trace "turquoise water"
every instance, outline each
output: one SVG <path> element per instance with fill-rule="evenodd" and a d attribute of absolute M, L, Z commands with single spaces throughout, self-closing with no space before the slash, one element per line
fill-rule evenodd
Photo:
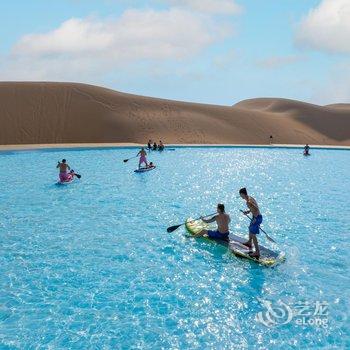
<path fill-rule="evenodd" d="M 312 157 L 303 157 L 300 150 L 275 149 L 205 148 L 182 148 L 173 152 L 153 153 L 150 158 L 157 166 L 156 170 L 142 174 L 133 174 L 137 160 L 121 161 L 135 154 L 135 150 L 69 150 L 0 153 L 0 163 L 2 170 L 0 200 L 0 349 L 31 349 L 38 348 L 67 349 L 131 349 L 344 349 L 349 346 L 349 305 L 350 161 L 350 151 L 312 150 Z M 248 221 L 239 212 L 245 205 L 237 196 L 237 190 L 245 185 L 259 203 L 264 217 L 263 228 L 279 243 L 277 247 L 286 253 L 286 262 L 274 268 L 266 268 L 249 261 L 236 258 L 224 248 L 213 243 L 187 238 L 183 227 L 170 234 L 165 229 L 187 218 L 213 212 L 218 202 L 224 202 L 232 218 L 231 232 L 246 234 Z M 64 157 L 83 178 L 67 186 L 57 186 L 56 162 Z M 262 244 L 269 246 L 263 234 L 259 237 Z M 272 302 L 272 310 L 265 309 L 268 302 Z M 295 312 L 303 311 L 304 319 Z"/>

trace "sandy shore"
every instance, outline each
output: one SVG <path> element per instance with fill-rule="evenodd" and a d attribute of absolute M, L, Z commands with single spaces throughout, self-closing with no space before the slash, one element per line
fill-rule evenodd
<path fill-rule="evenodd" d="M 322 106 L 296 101 L 277 98 L 260 98 L 243 101 L 231 106 L 222 106 L 166 100 L 122 93 L 100 87 L 77 83 L 3 82 L 0 86 L 0 145 L 39 145 L 64 144 L 103 144 L 104 146 L 120 144 L 126 145 L 145 144 L 148 139 L 161 140 L 166 144 L 183 144 L 268 145 L 272 134 L 274 144 L 302 145 L 307 143 L 315 145 L 350 146 L 350 104 Z"/>

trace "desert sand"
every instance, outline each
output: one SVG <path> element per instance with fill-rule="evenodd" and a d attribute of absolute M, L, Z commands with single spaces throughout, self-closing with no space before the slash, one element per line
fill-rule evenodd
<path fill-rule="evenodd" d="M 302 102 L 277 98 L 265 98 L 246 100 L 231 106 L 223 106 L 181 102 L 127 94 L 96 86 L 76 83 L 20 82 L 2 82 L 0 86 L 0 145 L 95 143 L 146 143 L 149 138 L 173 144 L 247 144 L 263 145 L 270 143 L 269 136 L 273 134 L 273 142 L 280 144 L 303 144 L 345 146 L 350 146 L 350 104 L 340 104 L 320 106 Z"/>

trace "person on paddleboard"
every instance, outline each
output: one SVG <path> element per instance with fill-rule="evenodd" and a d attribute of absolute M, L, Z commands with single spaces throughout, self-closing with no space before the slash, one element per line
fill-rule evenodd
<path fill-rule="evenodd" d="M 148 167 L 148 163 L 146 157 L 147 154 L 144 148 L 142 147 L 140 151 L 138 152 L 137 156 L 140 156 L 139 163 L 139 169 L 140 169 L 142 164 L 145 163 L 146 167 Z"/>
<path fill-rule="evenodd" d="M 76 173 L 75 172 L 72 168 L 68 174 L 68 181 L 72 180 L 74 177 L 75 175 L 78 179 L 79 178 L 82 176 Z"/>
<path fill-rule="evenodd" d="M 59 160 L 56 168 L 60 168 L 59 177 L 60 181 L 62 182 L 69 181 L 68 170 L 70 170 L 70 166 L 66 163 L 66 159 L 64 159 L 60 162 Z"/>
<path fill-rule="evenodd" d="M 156 166 L 152 163 L 154 162 L 150 162 L 148 166 L 146 167 L 148 168 L 152 168 Z"/>
<path fill-rule="evenodd" d="M 225 208 L 224 204 L 218 204 L 217 207 L 217 213 L 219 213 L 210 219 L 204 219 L 202 216 L 201 219 L 204 223 L 209 223 L 216 222 L 217 224 L 217 230 L 203 230 L 194 236 L 198 237 L 203 236 L 207 236 L 210 238 L 224 240 L 229 240 L 229 224 L 231 220 L 229 215 L 225 213 Z"/>
<path fill-rule="evenodd" d="M 309 152 L 310 148 L 308 144 L 306 144 L 304 148 L 304 155 L 309 155 Z"/>
<path fill-rule="evenodd" d="M 252 243 L 254 244 L 255 252 L 248 253 L 250 256 L 259 259 L 260 255 L 260 252 L 257 238 L 263 218 L 260 212 L 258 205 L 256 201 L 253 197 L 249 196 L 248 195 L 246 188 L 241 188 L 239 191 L 241 198 L 244 199 L 249 210 L 244 211 L 244 214 L 249 215 L 247 214 L 252 213 L 252 217 L 251 222 L 249 226 L 249 238 L 247 242 L 243 244 L 250 249 L 252 248 Z"/>

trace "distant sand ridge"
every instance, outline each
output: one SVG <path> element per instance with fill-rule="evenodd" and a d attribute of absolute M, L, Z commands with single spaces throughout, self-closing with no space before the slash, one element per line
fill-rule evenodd
<path fill-rule="evenodd" d="M 337 145 L 350 146 L 350 104 L 341 104 L 321 106 L 290 100 L 274 98 L 263 98 L 243 101 L 233 106 L 222 106 L 180 102 L 126 94 L 95 86 L 73 83 L 39 83 L 5 82 L 0 84 L 0 144 L 102 143 L 114 143 L 123 142 L 144 143 L 150 138 L 157 141 L 161 139 L 167 143 L 256 144 L 268 144 L 269 136 L 273 135 L 275 143 L 288 144 L 301 144 L 306 143 L 322 145 Z"/>

